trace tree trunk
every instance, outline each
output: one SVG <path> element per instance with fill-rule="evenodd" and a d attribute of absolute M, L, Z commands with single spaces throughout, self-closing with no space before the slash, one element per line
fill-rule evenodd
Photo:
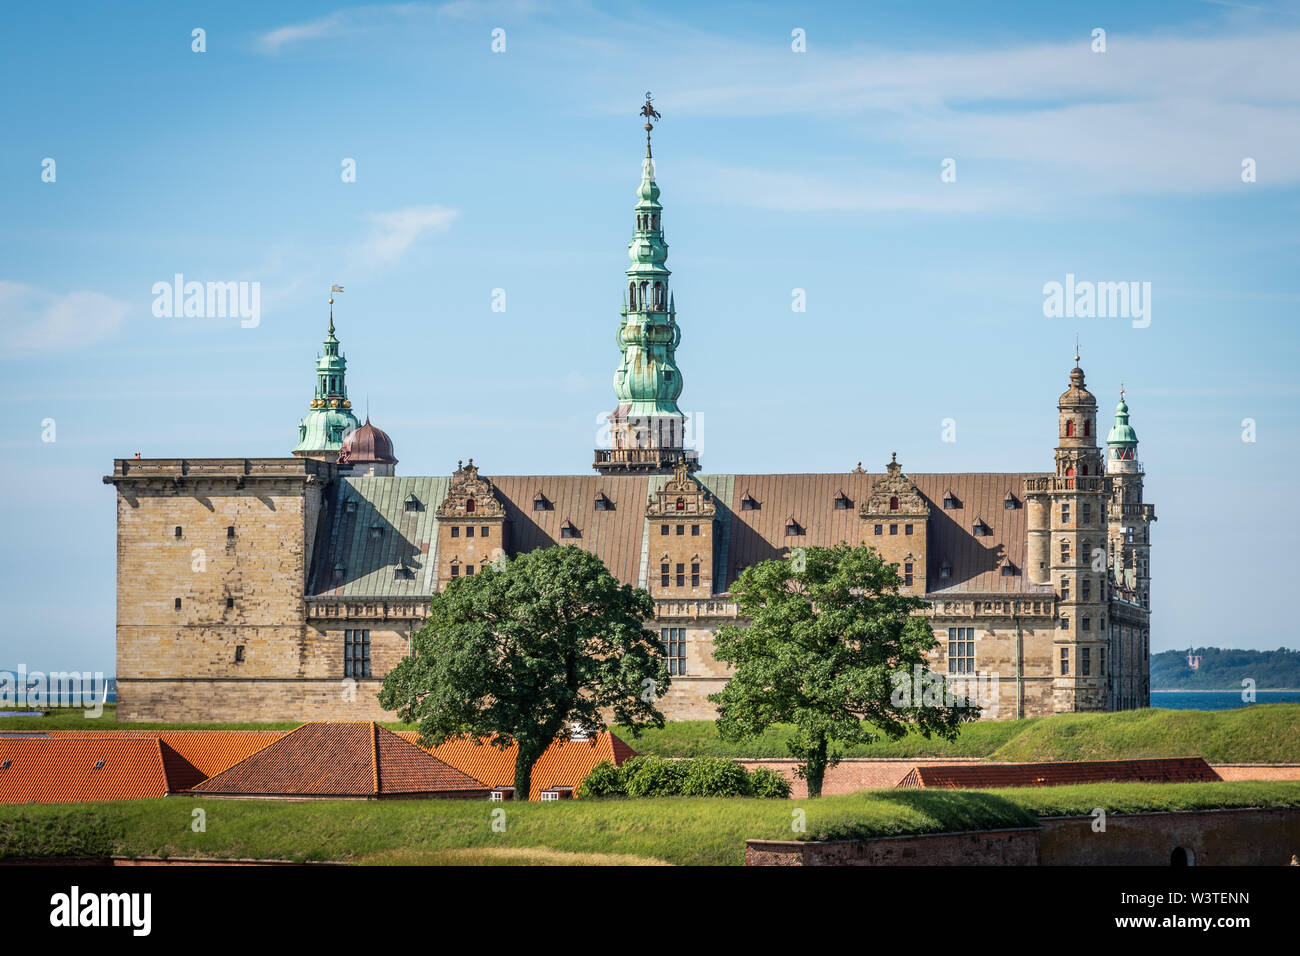
<path fill-rule="evenodd" d="M 822 790 L 828 759 L 828 743 L 824 735 L 817 738 L 817 742 L 810 748 L 805 765 L 805 777 L 809 798 L 820 798 Z"/>
<path fill-rule="evenodd" d="M 535 759 L 528 748 L 521 741 L 517 751 L 514 778 L 514 799 L 520 801 L 528 801 L 531 790 L 531 772 Z"/>

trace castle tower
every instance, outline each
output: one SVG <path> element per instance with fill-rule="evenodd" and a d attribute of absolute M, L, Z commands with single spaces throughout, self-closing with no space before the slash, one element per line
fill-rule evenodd
<path fill-rule="evenodd" d="M 1138 439 L 1135 431 L 1129 423 L 1129 410 L 1121 388 L 1121 397 L 1115 413 L 1115 422 L 1107 437 L 1107 473 L 1110 477 L 1111 493 L 1108 514 L 1108 561 L 1117 596 L 1149 608 L 1149 582 L 1150 524 L 1155 518 L 1153 506 L 1143 503 L 1143 469 L 1137 454 Z"/>
<path fill-rule="evenodd" d="M 315 392 L 307 415 L 299 424 L 299 442 L 292 452 L 295 456 L 331 462 L 335 462 L 345 437 L 359 425 L 347 396 L 345 379 L 346 359 L 340 352 L 335 330 L 331 296 L 328 332 L 324 342 L 324 352 L 317 359 Z"/>
<path fill-rule="evenodd" d="M 635 212 L 635 233 L 628 250 L 632 265 L 626 270 L 627 282 L 616 340 L 623 356 L 612 380 L 618 403 L 610 418 L 610 447 L 595 450 L 594 468 L 601 473 L 672 473 L 680 461 L 692 472 L 698 465 L 698 454 L 684 448 L 686 418 L 677 405 L 684 384 L 674 355 L 681 336 L 675 317 L 675 303 L 669 289 L 669 271 L 665 265 L 667 253 L 650 141 L 651 119 L 658 118 L 648 95 L 641 114 L 646 117 L 647 143 Z"/>
<path fill-rule="evenodd" d="M 1054 709 L 1058 712 L 1106 710 L 1109 698 L 1105 656 L 1109 643 L 1107 624 L 1106 526 L 1103 461 L 1096 434 L 1096 399 L 1085 387 L 1084 371 L 1076 364 L 1070 374 L 1070 384 L 1058 401 L 1058 444 L 1055 451 L 1055 474 L 1049 477 L 1025 479 L 1025 494 L 1029 512 L 1029 571 L 1035 583 L 1050 583 L 1057 594 L 1059 609 L 1052 661 Z"/>

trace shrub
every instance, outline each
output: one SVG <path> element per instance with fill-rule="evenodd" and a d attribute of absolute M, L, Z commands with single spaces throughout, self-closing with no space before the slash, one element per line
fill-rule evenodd
<path fill-rule="evenodd" d="M 785 776 L 773 769 L 764 767 L 759 767 L 749 773 L 752 796 L 763 798 L 789 798 L 791 791 L 791 783 Z"/>
<path fill-rule="evenodd" d="M 750 777 L 741 765 L 730 759 L 715 757 L 697 757 L 686 761 L 681 793 L 688 796 L 731 797 L 751 795 Z"/>
<path fill-rule="evenodd" d="M 627 795 L 633 797 L 660 796 L 675 796 L 681 794 L 686 770 L 684 762 L 671 760 L 659 757 L 648 756 L 632 758 L 625 762 L 622 768 L 625 778 Z"/>
<path fill-rule="evenodd" d="M 577 795 L 583 798 L 625 796 L 627 792 L 626 774 L 622 768 L 614 766 L 610 761 L 602 761 L 593 768 L 581 783 Z"/>

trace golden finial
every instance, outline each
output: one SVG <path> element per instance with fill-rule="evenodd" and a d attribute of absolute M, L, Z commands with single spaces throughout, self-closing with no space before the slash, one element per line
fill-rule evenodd
<path fill-rule="evenodd" d="M 1076 330 L 1075 339 L 1075 354 L 1074 358 L 1077 366 L 1080 360 L 1079 336 Z"/>

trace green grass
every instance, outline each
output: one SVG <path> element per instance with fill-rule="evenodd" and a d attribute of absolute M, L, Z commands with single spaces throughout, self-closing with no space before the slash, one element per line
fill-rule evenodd
<path fill-rule="evenodd" d="M 806 812 L 808 838 L 848 833 L 861 837 L 1034 825 L 1038 815 L 1086 814 L 1099 805 L 1111 813 L 1235 806 L 1300 806 L 1300 782 L 1177 784 L 1116 784 L 987 792 L 928 790 L 872 791 L 811 801 L 709 798 L 591 800 L 495 805 L 479 801 L 307 802 L 204 800 L 181 797 L 96 804 L 0 806 L 0 856 L 95 856 L 104 855 L 329 860 L 357 863 L 536 863 L 543 862 L 741 864 L 746 839 L 793 839 L 792 812 Z M 193 809 L 206 811 L 206 833 L 191 831 Z M 491 830 L 493 810 L 505 809 L 506 832 Z"/>
<path fill-rule="evenodd" d="M 844 748 L 844 756 L 891 758 L 930 757 L 978 757 L 1021 762 L 1152 757 L 1202 756 L 1211 763 L 1300 763 L 1300 704 L 1270 704 L 1225 711 L 1198 711 L 1151 709 L 1104 714 L 1066 714 L 1009 721 L 983 721 L 964 725 L 957 740 L 927 739 L 913 731 L 897 741 L 884 740 Z M 789 757 L 784 741 L 792 729 L 786 725 L 772 728 L 759 737 L 739 742 L 722 741 L 712 721 L 672 722 L 660 730 L 646 730 L 638 740 L 621 727 L 615 730 L 639 753 L 664 756 Z"/>

